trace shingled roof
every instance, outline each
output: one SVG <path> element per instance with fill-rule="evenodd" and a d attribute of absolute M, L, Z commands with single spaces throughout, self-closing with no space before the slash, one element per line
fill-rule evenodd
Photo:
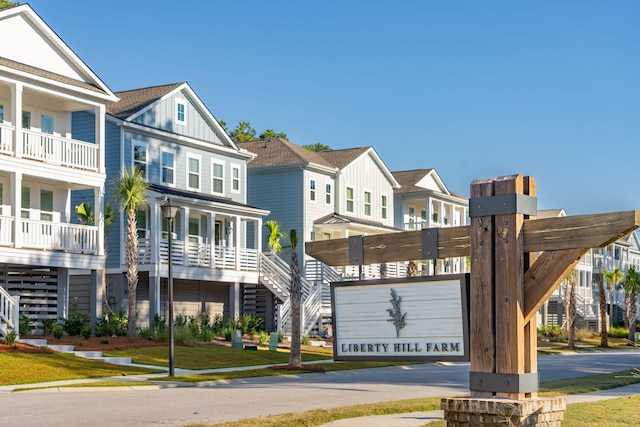
<path fill-rule="evenodd" d="M 280 138 L 274 138 L 270 140 L 260 140 L 238 143 L 239 148 L 242 148 L 258 155 L 247 164 L 248 168 L 266 167 L 271 166 L 307 163 L 311 163 L 331 168 L 335 167 L 318 153 L 306 149 Z"/>
<path fill-rule="evenodd" d="M 355 148 L 343 149 L 322 152 L 317 153 L 334 166 L 341 169 L 345 167 L 352 162 L 361 155 L 367 151 L 371 147 L 359 147 Z"/>
<path fill-rule="evenodd" d="M 433 171 L 433 167 L 428 169 L 420 169 L 404 171 L 399 171 L 391 172 L 400 185 L 402 187 L 395 189 L 395 193 L 404 193 L 419 192 L 427 190 L 423 187 L 420 187 L 416 185 L 421 179 L 432 171 Z"/>
<path fill-rule="evenodd" d="M 140 110 L 166 95 L 185 83 L 175 83 L 164 85 L 118 92 L 115 94 L 120 98 L 119 102 L 110 103 L 106 105 L 106 110 L 108 114 L 124 120 Z"/>
<path fill-rule="evenodd" d="M 46 78 L 57 82 L 97 92 L 105 95 L 107 92 L 96 86 L 86 82 L 78 80 L 55 73 L 21 63 L 0 56 L 0 66 L 4 66 L 19 71 Z"/>
<path fill-rule="evenodd" d="M 314 221 L 314 225 L 329 224 L 357 224 L 361 225 L 370 226 L 391 230 L 398 231 L 397 227 L 388 226 L 380 222 L 365 219 L 342 215 L 334 212 L 334 213 L 329 214 L 315 220 Z"/>

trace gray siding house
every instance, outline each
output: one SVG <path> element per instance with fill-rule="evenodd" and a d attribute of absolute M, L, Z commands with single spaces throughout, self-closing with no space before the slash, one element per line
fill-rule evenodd
<path fill-rule="evenodd" d="M 168 255 L 171 250 L 173 264 L 175 315 L 190 316 L 204 312 L 237 318 L 242 312 L 243 286 L 259 284 L 259 248 L 257 243 L 262 240 L 262 218 L 268 211 L 247 205 L 247 161 L 255 157 L 235 144 L 186 82 L 118 92 L 119 101 L 107 105 L 107 136 L 106 140 L 107 174 L 106 195 L 111 196 L 114 181 L 124 169 L 135 167 L 141 170 L 150 184 L 148 207 L 137 215 L 139 246 L 138 261 L 140 276 L 137 292 L 138 319 L 141 324 L 153 321 L 155 315 L 167 316 Z M 106 295 L 108 303 L 114 311 L 126 307 L 127 295 L 125 253 L 126 216 L 120 211 L 106 238 L 108 250 Z M 161 212 L 161 206 L 169 201 L 180 208 L 173 223 L 172 248 L 168 247 L 168 225 Z M 91 113 L 78 113 L 75 121 L 79 127 L 91 132 Z"/>

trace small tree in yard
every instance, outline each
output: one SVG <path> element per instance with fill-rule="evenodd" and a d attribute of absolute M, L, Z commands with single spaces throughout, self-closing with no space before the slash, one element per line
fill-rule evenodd
<path fill-rule="evenodd" d="M 301 353 L 301 281 L 298 257 L 296 250 L 298 242 L 296 230 L 290 230 L 289 237 L 291 244 L 291 260 L 290 264 L 291 276 L 290 287 L 292 330 L 291 345 L 289 361 L 289 366 L 294 367 L 302 367 Z"/>
<path fill-rule="evenodd" d="M 146 206 L 146 201 L 149 185 L 142 173 L 139 169 L 134 167 L 130 170 L 123 170 L 121 176 L 116 179 L 114 187 L 114 199 L 118 201 L 121 208 L 124 209 L 127 219 L 126 244 L 126 260 L 127 270 L 126 274 L 128 291 L 128 318 L 127 337 L 135 337 L 137 324 L 136 319 L 136 293 L 138 281 L 138 267 L 137 263 L 138 243 L 136 214 L 138 210 Z"/>
<path fill-rule="evenodd" d="M 565 326 L 568 333 L 568 348 L 575 349 L 575 322 L 576 316 L 577 294 L 577 279 L 575 270 L 572 270 L 565 280 L 566 280 L 565 295 Z"/>
<path fill-rule="evenodd" d="M 614 291 L 616 286 L 621 282 L 625 275 L 621 272 L 620 268 L 617 267 L 613 270 L 605 270 L 604 275 L 605 279 L 608 284 L 609 296 L 610 300 L 609 309 L 609 327 L 614 327 L 614 318 L 613 314 L 614 306 Z"/>
<path fill-rule="evenodd" d="M 640 272 L 637 272 L 632 265 L 627 271 L 622 286 L 625 292 L 625 315 L 627 326 L 629 330 L 628 340 L 634 341 L 637 319 L 637 299 L 640 292 Z"/>

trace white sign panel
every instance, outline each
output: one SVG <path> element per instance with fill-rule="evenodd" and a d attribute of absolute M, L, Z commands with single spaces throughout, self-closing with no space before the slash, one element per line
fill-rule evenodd
<path fill-rule="evenodd" d="M 332 283 L 331 287 L 334 327 L 334 360 L 341 360 L 447 361 L 469 361 L 468 275 L 445 275 L 437 276 L 382 280 Z"/>

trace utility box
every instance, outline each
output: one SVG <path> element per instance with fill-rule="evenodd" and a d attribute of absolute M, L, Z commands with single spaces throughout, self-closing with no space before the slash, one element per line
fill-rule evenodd
<path fill-rule="evenodd" d="M 278 344 L 279 338 L 279 334 L 276 332 L 272 332 L 270 335 L 269 346 L 269 350 L 272 351 L 277 351 Z"/>
<path fill-rule="evenodd" d="M 232 333 L 232 348 L 237 349 L 242 349 L 243 347 L 242 335 L 242 331 L 240 330 L 233 330 Z"/>

